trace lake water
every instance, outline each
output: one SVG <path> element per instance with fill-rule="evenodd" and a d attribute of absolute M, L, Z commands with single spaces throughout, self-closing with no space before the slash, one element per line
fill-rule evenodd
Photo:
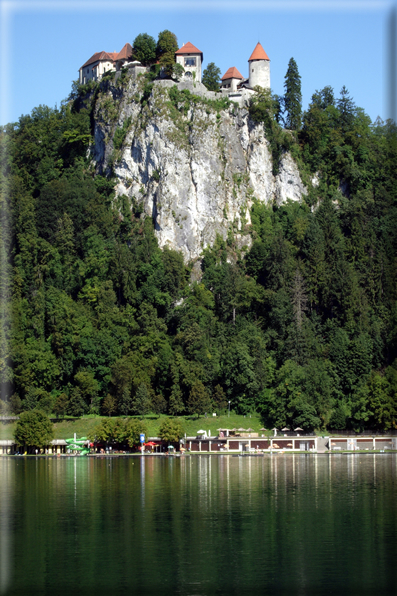
<path fill-rule="evenodd" d="M 397 456 L 393 454 L 347 455 L 297 455 L 253 457 L 229 456 L 156 457 L 108 459 L 80 458 L 44 459 L 0 458 L 0 594 L 15 595 L 152 595 L 303 595 L 397 595 Z"/>

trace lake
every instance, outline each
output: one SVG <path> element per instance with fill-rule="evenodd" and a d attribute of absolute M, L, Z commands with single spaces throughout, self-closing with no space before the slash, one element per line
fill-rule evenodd
<path fill-rule="evenodd" d="M 397 458 L 396 454 L 331 455 L 290 454 L 257 456 L 215 456 L 119 458 L 0 458 L 0 594 L 13 595 L 125 595 L 264 595 L 388 595 L 397 593 Z"/>

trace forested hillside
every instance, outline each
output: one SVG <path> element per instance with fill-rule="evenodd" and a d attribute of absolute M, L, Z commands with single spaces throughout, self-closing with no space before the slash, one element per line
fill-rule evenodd
<path fill-rule="evenodd" d="M 266 127 L 275 165 L 287 148 L 299 165 L 303 178 L 316 180 L 304 202 L 275 206 L 254 201 L 251 214 L 252 248 L 239 252 L 231 234 L 203 251 L 199 282 L 178 252 L 158 247 L 152 219 L 143 215 L 140 203 L 114 198 L 114 178 L 95 175 L 88 151 L 93 131 L 93 106 L 107 80 L 97 85 L 76 89 L 58 110 L 42 106 L 1 130 L 2 170 L 1 181 L 2 295 L 1 375 L 3 412 L 39 408 L 60 414 L 102 413 L 112 415 L 154 412 L 176 414 L 221 411 L 228 405 L 238 413 L 260 412 L 267 428 L 287 426 L 309 428 L 395 428 L 397 419 L 397 136 L 394 122 L 372 122 L 343 89 L 338 99 L 329 87 L 315 94 L 296 131 L 282 130 L 276 101 L 260 94 L 249 109 L 253 125 Z M 189 98 L 186 94 L 175 108 L 183 111 Z M 136 102 L 148 100 L 144 94 Z"/>

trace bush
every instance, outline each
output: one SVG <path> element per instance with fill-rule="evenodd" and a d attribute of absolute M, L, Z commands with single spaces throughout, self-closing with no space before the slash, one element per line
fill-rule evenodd
<path fill-rule="evenodd" d="M 124 122 L 122 127 L 116 129 L 113 139 L 114 149 L 118 150 L 121 148 L 124 141 L 128 132 L 128 130 L 131 124 L 131 116 L 124 121 Z"/>

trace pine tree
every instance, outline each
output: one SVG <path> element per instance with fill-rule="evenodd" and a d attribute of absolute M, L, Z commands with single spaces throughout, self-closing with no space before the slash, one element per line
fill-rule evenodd
<path fill-rule="evenodd" d="M 133 409 L 136 414 L 143 417 L 150 412 L 151 406 L 151 401 L 149 393 L 146 385 L 142 383 L 137 389 L 135 397 L 133 401 Z"/>
<path fill-rule="evenodd" d="M 288 69 L 285 78 L 284 88 L 285 88 L 284 104 L 286 117 L 284 118 L 286 127 L 291 130 L 299 130 L 301 126 L 302 103 L 301 84 L 301 78 L 299 74 L 297 65 L 293 57 L 289 62 Z"/>
<path fill-rule="evenodd" d="M 337 100 L 337 105 L 340 115 L 339 119 L 342 132 L 343 133 L 347 132 L 351 127 L 354 120 L 356 107 L 345 86 L 343 86 L 340 92 L 340 99 Z"/>
<path fill-rule="evenodd" d="M 208 393 L 204 385 L 198 380 L 193 386 L 190 392 L 187 407 L 189 413 L 192 414 L 200 415 L 210 411 L 212 407 L 211 401 L 209 397 Z"/>
<path fill-rule="evenodd" d="M 32 386 L 30 386 L 24 400 L 23 401 L 23 410 L 26 411 L 30 411 L 36 409 L 38 405 L 38 393 L 36 388 Z"/>
<path fill-rule="evenodd" d="M 168 412 L 172 415 L 178 415 L 183 412 L 185 408 L 182 395 L 182 392 L 178 384 L 175 383 L 172 387 L 170 398 L 169 397 Z"/>

